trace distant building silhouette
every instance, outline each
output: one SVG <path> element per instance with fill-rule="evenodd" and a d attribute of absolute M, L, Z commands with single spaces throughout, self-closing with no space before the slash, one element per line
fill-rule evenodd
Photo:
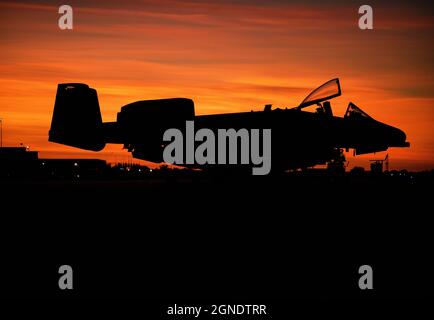
<path fill-rule="evenodd" d="M 41 159 L 40 164 L 40 172 L 43 176 L 47 177 L 64 178 L 87 178 L 105 176 L 109 170 L 110 167 L 105 160 L 95 159 Z"/>
<path fill-rule="evenodd" d="M 25 147 L 0 147 L 0 177 L 17 177 L 26 176 L 33 173 L 37 171 L 39 165 L 38 152 L 34 151 L 30 151 Z"/>

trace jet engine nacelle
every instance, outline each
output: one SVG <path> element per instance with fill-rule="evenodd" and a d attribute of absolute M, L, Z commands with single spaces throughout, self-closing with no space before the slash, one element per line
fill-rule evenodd
<path fill-rule="evenodd" d="M 163 143 L 162 138 L 165 130 L 172 128 L 181 128 L 185 126 L 185 121 L 190 120 L 194 120 L 195 115 L 193 100 L 184 98 L 173 98 L 169 99 L 149 100 L 139 101 L 123 106 L 117 116 L 117 127 L 122 140 L 126 142 L 125 147 L 137 158 L 149 160 L 155 162 L 162 162 L 162 155 Z"/>

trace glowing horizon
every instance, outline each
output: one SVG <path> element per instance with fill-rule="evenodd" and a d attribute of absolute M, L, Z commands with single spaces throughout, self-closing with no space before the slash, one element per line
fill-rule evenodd
<path fill-rule="evenodd" d="M 98 91 L 103 121 L 114 121 L 121 106 L 137 100 L 176 97 L 185 97 L 194 99 L 196 114 L 205 114 L 260 110 L 269 103 L 276 107 L 290 107 L 298 105 L 311 90 L 332 78 L 340 77 L 343 95 L 331 101 L 334 114 L 342 117 L 349 101 L 353 102 L 376 119 L 404 130 L 412 147 L 403 149 L 391 148 L 387 152 L 347 158 L 351 166 L 369 166 L 369 159 L 380 159 L 389 153 L 391 169 L 425 170 L 434 168 L 434 110 L 434 68 L 433 49 L 434 21 L 422 6 L 372 4 L 374 11 L 374 30 L 360 30 L 357 25 L 359 4 L 355 2 L 324 1 L 312 3 L 275 1 L 264 3 L 257 1 L 163 1 L 152 0 L 127 2 L 109 1 L 70 2 L 74 12 L 74 29 L 61 31 L 57 25 L 59 3 L 52 1 L 38 1 L 0 2 L 0 116 L 3 120 L 3 146 L 18 146 L 21 142 L 40 152 L 40 157 L 61 158 L 73 157 L 106 159 L 111 162 L 121 162 L 131 159 L 131 155 L 118 146 L 109 145 L 103 152 L 95 153 L 48 142 L 48 133 L 58 83 L 77 82 L 86 83 Z"/>

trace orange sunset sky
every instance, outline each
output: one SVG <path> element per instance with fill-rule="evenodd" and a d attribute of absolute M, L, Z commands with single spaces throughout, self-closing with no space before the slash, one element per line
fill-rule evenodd
<path fill-rule="evenodd" d="M 224 1 L 161 0 L 139 1 L 0 1 L 0 116 L 3 120 L 3 146 L 17 146 L 22 143 L 40 152 L 40 157 L 91 157 L 120 162 L 132 158 L 120 145 L 108 145 L 104 151 L 95 153 L 47 142 L 57 84 L 65 82 L 85 82 L 98 91 L 103 121 L 114 121 L 121 106 L 137 100 L 187 96 L 195 101 L 196 114 L 261 110 L 268 102 L 277 107 L 297 106 L 311 90 L 333 77 L 340 77 L 343 95 L 331 101 L 335 115 L 343 115 L 349 101 L 353 102 L 374 118 L 404 130 L 412 146 L 406 149 L 389 149 L 390 168 L 416 170 L 433 169 L 434 134 L 434 64 L 433 60 L 434 34 L 433 4 L 428 1 L 368 1 Z M 358 29 L 358 7 L 369 3 L 374 9 L 374 30 Z M 74 30 L 58 29 L 58 7 L 63 4 L 70 4 L 74 11 Z M 356 165 L 369 166 L 368 159 L 384 158 L 384 152 L 353 158 L 349 153 L 350 168 Z"/>

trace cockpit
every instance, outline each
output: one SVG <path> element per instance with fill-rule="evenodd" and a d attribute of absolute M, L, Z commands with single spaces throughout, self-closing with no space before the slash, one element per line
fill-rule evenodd
<path fill-rule="evenodd" d="M 334 79 L 330 80 L 314 90 L 301 102 L 299 106 L 298 106 L 293 109 L 299 110 L 315 104 L 317 105 L 316 113 L 322 115 L 329 116 L 333 116 L 331 104 L 328 100 L 340 96 L 342 93 L 339 78 Z M 345 113 L 344 119 L 372 119 L 369 115 L 354 104 L 350 102 Z"/>
<path fill-rule="evenodd" d="M 372 119 L 369 115 L 354 104 L 351 102 L 350 102 L 344 116 L 344 119 Z"/>

